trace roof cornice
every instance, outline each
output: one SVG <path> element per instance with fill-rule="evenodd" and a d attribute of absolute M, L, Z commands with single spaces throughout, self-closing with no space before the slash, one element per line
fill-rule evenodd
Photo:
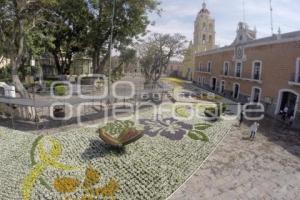
<path fill-rule="evenodd" d="M 245 48 L 254 47 L 270 45 L 276 44 L 287 43 L 291 42 L 300 41 L 300 36 L 293 38 L 289 38 L 276 40 L 265 42 L 264 41 L 260 42 L 256 42 L 252 44 L 247 43 L 238 45 L 237 46 L 244 46 Z M 228 51 L 232 51 L 234 50 L 236 46 L 225 46 L 220 48 L 209 50 L 208 51 L 195 53 L 195 56 L 200 56 L 209 55 L 217 53 L 220 53 Z"/>

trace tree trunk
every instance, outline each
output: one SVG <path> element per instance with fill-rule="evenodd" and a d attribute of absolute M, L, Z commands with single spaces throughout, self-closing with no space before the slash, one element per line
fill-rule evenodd
<path fill-rule="evenodd" d="M 95 48 L 93 54 L 92 67 L 93 65 L 93 73 L 96 74 L 97 74 L 98 69 L 99 67 L 98 68 L 99 64 L 99 61 L 100 53 L 97 48 Z"/>
<path fill-rule="evenodd" d="M 17 66 L 13 60 L 12 65 L 12 79 L 15 86 L 16 87 L 16 91 L 18 91 L 21 97 L 24 98 L 29 98 L 28 92 L 27 92 L 19 78 L 18 71 L 16 66 Z"/>
<path fill-rule="evenodd" d="M 68 74 L 69 76 L 71 67 L 72 63 L 72 56 L 73 58 L 72 53 L 70 53 L 66 55 L 65 66 L 65 70 L 67 76 Z"/>
<path fill-rule="evenodd" d="M 145 80 L 145 84 L 150 84 L 151 82 L 151 68 L 149 71 L 149 68 L 145 68 L 144 71 Z"/>
<path fill-rule="evenodd" d="M 110 53 L 109 51 L 108 51 L 101 61 L 99 57 L 98 58 L 98 62 L 96 68 L 94 68 L 94 73 L 99 74 L 103 74 L 104 72 L 105 65 L 109 57 Z"/>
<path fill-rule="evenodd" d="M 55 63 L 57 71 L 58 74 L 62 74 L 62 66 L 61 66 L 59 57 L 56 52 L 52 52 L 52 54 L 54 58 Z"/>
<path fill-rule="evenodd" d="M 12 59 L 12 79 L 17 91 L 19 92 L 19 93 L 22 98 L 29 99 L 30 97 L 28 93 L 20 80 L 18 73 L 19 68 L 21 67 L 23 54 L 24 54 L 24 38 L 25 40 L 24 33 L 24 23 L 20 18 L 18 22 L 19 34 L 19 38 L 17 41 L 17 52 L 13 58 Z M 23 115 L 19 117 L 23 117 L 27 119 L 34 119 L 35 117 L 35 112 L 29 107 L 21 107 L 20 110 L 21 115 Z"/>
<path fill-rule="evenodd" d="M 16 56 L 15 55 L 12 59 L 12 80 L 16 87 L 16 89 L 20 94 L 22 98 L 29 98 L 29 96 L 22 83 L 20 80 L 18 73 L 18 71 L 22 63 L 22 58 L 24 51 L 24 25 L 22 20 L 19 20 L 19 26 L 20 36 L 18 41 L 18 50 Z"/>

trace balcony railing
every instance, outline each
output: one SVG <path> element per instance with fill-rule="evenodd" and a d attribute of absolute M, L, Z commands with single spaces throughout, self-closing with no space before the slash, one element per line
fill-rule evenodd
<path fill-rule="evenodd" d="M 197 68 L 196 71 L 197 72 L 211 73 L 210 69 L 209 71 L 207 67 L 199 67 L 201 68 Z"/>
<path fill-rule="evenodd" d="M 226 76 L 222 70 L 221 75 L 222 77 L 227 78 L 234 79 L 238 79 L 243 80 L 256 82 L 261 83 L 262 81 L 261 79 L 261 75 L 259 74 L 254 75 L 254 76 L 251 74 L 240 73 L 232 71 L 228 72 L 228 73 Z"/>

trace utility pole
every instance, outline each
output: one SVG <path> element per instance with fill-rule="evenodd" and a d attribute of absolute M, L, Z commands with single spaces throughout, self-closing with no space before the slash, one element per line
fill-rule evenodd
<path fill-rule="evenodd" d="M 271 29 L 271 33 L 273 36 L 274 32 L 273 19 L 273 13 L 272 0 L 269 0 L 270 6 L 270 17 Z"/>
<path fill-rule="evenodd" d="M 243 7 L 243 21 L 245 24 L 246 20 L 245 7 L 245 0 L 242 1 Z"/>
<path fill-rule="evenodd" d="M 116 5 L 116 0 L 113 0 L 113 6 L 111 22 L 111 32 L 110 36 L 109 53 L 110 57 L 109 58 L 109 66 L 108 83 L 108 89 L 109 103 L 111 99 L 111 90 L 112 76 L 111 78 L 112 74 L 112 56 L 113 44 L 113 40 L 114 24 L 115 13 Z"/>

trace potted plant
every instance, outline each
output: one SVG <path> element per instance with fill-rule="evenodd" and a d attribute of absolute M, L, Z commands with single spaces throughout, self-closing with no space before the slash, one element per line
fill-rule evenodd
<path fill-rule="evenodd" d="M 112 147 L 121 148 L 127 145 L 136 141 L 142 137 L 143 136 L 143 132 L 139 131 L 136 129 L 132 127 L 128 128 L 126 128 L 116 137 L 114 137 L 104 128 L 99 129 L 99 137 L 107 144 L 111 145 Z"/>

